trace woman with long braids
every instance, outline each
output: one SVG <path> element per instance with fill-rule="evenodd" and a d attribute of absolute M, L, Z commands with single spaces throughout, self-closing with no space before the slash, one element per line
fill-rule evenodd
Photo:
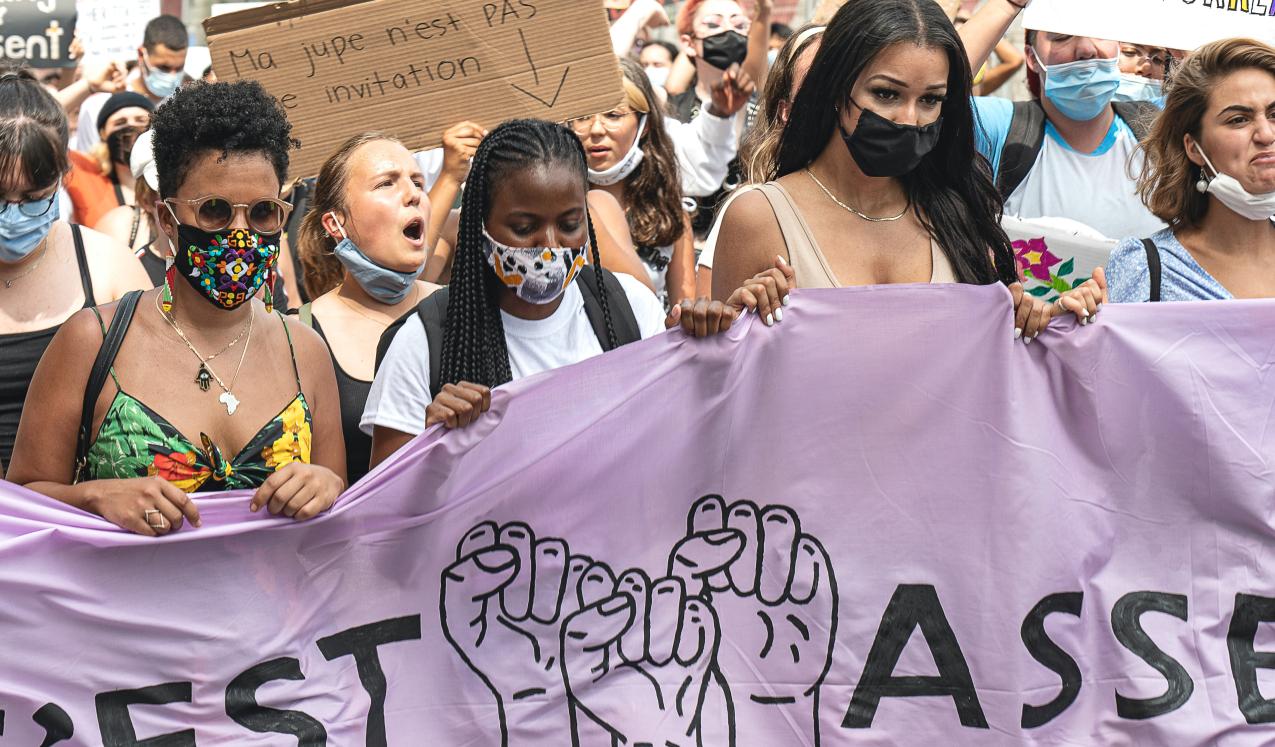
<path fill-rule="evenodd" d="M 631 236 L 657 294 L 670 306 L 695 295 L 694 248 L 690 219 L 683 204 L 678 165 L 671 138 L 665 128 L 663 112 L 646 73 L 634 59 L 621 58 L 625 99 L 615 110 L 573 120 L 569 124 L 584 145 L 588 159 L 590 184 L 613 195 L 623 209 Z"/>
<path fill-rule="evenodd" d="M 159 224 L 175 247 L 173 268 L 161 288 L 128 294 L 117 303 L 78 313 L 57 333 L 36 370 L 10 465 L 9 480 L 103 517 L 125 529 L 151 536 L 171 533 L 187 521 L 199 526 L 199 510 L 186 493 L 249 489 L 248 508 L 304 520 L 328 509 L 345 486 L 345 458 L 335 377 L 326 346 L 315 332 L 271 309 L 271 279 L 290 205 L 278 199 L 293 142 L 283 109 L 257 82 L 192 83 L 176 91 L 155 114 L 153 141 L 160 195 Z M 256 299 L 265 284 L 265 301 Z"/>
<path fill-rule="evenodd" d="M 931 0 L 850 0 L 831 20 L 792 107 L 779 147 L 776 179 L 737 197 L 724 217 L 714 259 L 713 297 L 725 298 L 739 282 L 771 263 L 776 247 L 783 247 L 801 288 L 898 283 L 952 282 L 986 284 L 1000 281 L 1010 286 L 1016 309 L 1014 336 L 1030 343 L 1049 321 L 1051 306 L 1022 292 L 1011 243 L 1000 225 L 1002 204 L 985 161 L 976 153 L 970 60 L 960 37 L 940 6 Z"/>
<path fill-rule="evenodd" d="M 385 333 L 379 352 L 381 359 L 362 420 L 362 429 L 373 434 L 372 461 L 373 467 L 430 426 L 440 423 L 453 428 L 471 424 L 490 404 L 490 388 L 539 372 L 569 365 L 679 324 L 691 335 L 703 336 L 724 331 L 745 308 L 755 308 L 765 320 L 781 319 L 789 278 L 774 268 L 753 277 L 724 303 L 686 300 L 666 315 L 654 294 L 634 278 L 600 269 L 597 244 L 587 207 L 588 176 L 584 149 L 578 138 L 564 126 L 536 120 L 514 120 L 492 130 L 475 152 L 463 199 L 451 285 L 431 295 Z"/>

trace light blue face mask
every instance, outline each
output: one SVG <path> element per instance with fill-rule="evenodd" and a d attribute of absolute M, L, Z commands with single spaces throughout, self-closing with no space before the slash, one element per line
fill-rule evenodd
<path fill-rule="evenodd" d="M 1162 82 L 1131 74 L 1121 73 L 1119 87 L 1113 98 L 1115 102 L 1146 102 L 1162 104 L 1163 100 Z"/>
<path fill-rule="evenodd" d="M 1077 121 L 1089 121 L 1095 119 L 1108 107 L 1120 85 L 1120 76 L 1117 58 L 1097 58 L 1050 66 L 1045 65 L 1033 49 L 1038 64 L 1044 72 L 1043 88 L 1045 97 L 1067 118 Z"/>
<path fill-rule="evenodd" d="M 151 93 L 160 98 L 166 98 L 170 96 L 178 89 L 184 78 L 184 72 L 167 72 L 153 67 L 147 62 L 147 71 L 144 78 L 144 84 Z"/>
<path fill-rule="evenodd" d="M 40 244 L 48 234 L 54 221 L 60 217 L 59 191 L 55 191 L 51 198 L 5 205 L 0 215 L 0 261 L 11 263 L 19 262 L 29 256 Z M 43 215 L 32 217 L 22 213 L 22 207 L 26 205 L 30 209 L 44 206 L 49 199 L 53 200 L 52 205 Z"/>
<path fill-rule="evenodd" d="M 405 299 L 423 268 L 424 264 L 410 272 L 402 272 L 387 268 L 373 261 L 362 252 L 347 235 L 342 225 L 337 220 L 337 227 L 343 238 L 335 247 L 334 254 L 363 290 L 380 302 L 392 305 L 400 302 Z M 328 213 L 336 220 L 335 213 Z"/>

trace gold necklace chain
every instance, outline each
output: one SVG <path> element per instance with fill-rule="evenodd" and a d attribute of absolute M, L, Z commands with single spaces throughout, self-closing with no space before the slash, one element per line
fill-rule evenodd
<path fill-rule="evenodd" d="M 0 279 L 6 289 L 10 288 L 13 283 L 29 275 L 37 269 L 48 252 L 48 243 L 49 239 L 47 235 L 42 242 L 39 255 L 25 271 L 20 274 L 10 278 Z"/>
<path fill-rule="evenodd" d="M 204 357 L 187 337 L 172 317 L 164 312 L 159 304 L 159 294 L 156 294 L 156 309 L 188 348 L 201 362 L 200 373 L 195 380 L 205 392 L 207 388 L 202 374 L 206 371 L 224 392 L 219 399 L 227 408 L 228 414 L 233 415 L 239 404 L 239 400 L 234 395 L 231 390 L 236 382 L 246 357 L 246 353 L 250 343 L 252 330 L 255 319 L 255 313 L 250 314 L 247 329 L 248 340 L 242 348 L 240 360 L 231 381 L 230 387 L 226 385 L 208 363 L 212 359 Z"/>
<path fill-rule="evenodd" d="M 813 173 L 808 167 L 805 171 L 826 195 L 830 199 L 836 204 L 866 221 L 873 222 L 892 222 L 901 219 L 910 209 L 910 199 L 899 214 L 888 217 L 874 217 L 865 214 L 838 199 Z"/>
<path fill-rule="evenodd" d="M 243 326 L 240 330 L 237 336 L 233 339 L 219 351 L 206 358 L 200 358 L 205 363 L 209 363 L 217 357 L 228 351 L 232 347 L 238 343 L 250 329 L 255 314 L 250 314 L 249 320 Z M 175 316 L 170 313 L 166 315 L 158 305 L 157 307 L 162 315 L 169 319 L 176 330 L 176 326 Z"/>

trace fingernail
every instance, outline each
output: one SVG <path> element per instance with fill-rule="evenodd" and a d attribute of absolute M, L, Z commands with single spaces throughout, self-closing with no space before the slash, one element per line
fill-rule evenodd
<path fill-rule="evenodd" d="M 737 536 L 737 532 L 733 530 L 724 529 L 714 531 L 704 535 L 704 539 L 711 544 L 718 545 L 724 544 Z"/>
<path fill-rule="evenodd" d="M 478 553 L 474 557 L 476 563 L 483 569 L 487 571 L 497 571 L 504 570 L 512 566 L 515 562 L 515 557 L 511 551 L 499 548 L 492 548 Z"/>
<path fill-rule="evenodd" d="M 768 314 L 764 321 L 765 325 L 769 327 L 773 325 L 773 314 Z"/>
<path fill-rule="evenodd" d="M 1028 345 L 1032 342 L 1034 338 L 1032 337 L 1028 337 L 1024 338 L 1024 344 L 1028 344 Z"/>
<path fill-rule="evenodd" d="M 252 503 L 254 504 L 250 504 L 250 512 L 256 512 L 259 508 L 258 504 Z"/>
<path fill-rule="evenodd" d="M 630 603 L 628 598 L 624 596 L 618 596 L 602 603 L 598 608 L 604 615 L 609 616 L 627 609 Z"/>
<path fill-rule="evenodd" d="M 1101 309 L 1103 305 L 1103 303 L 1101 302 L 1097 302 L 1096 305 L 1095 309 L 1096 311 Z"/>
<path fill-rule="evenodd" d="M 1088 317 L 1089 313 L 1087 309 L 1082 308 L 1081 310 L 1080 308 L 1079 314 L 1083 317 Z"/>
<path fill-rule="evenodd" d="M 782 308 L 776 308 L 774 312 L 774 317 L 777 322 L 783 322 L 783 317 Z"/>
<path fill-rule="evenodd" d="M 1022 335 L 1022 328 L 1015 328 L 1013 337 L 1016 340 L 1020 339 Z"/>
<path fill-rule="evenodd" d="M 789 306 L 791 301 L 790 294 L 786 294 L 782 299 L 783 306 Z"/>

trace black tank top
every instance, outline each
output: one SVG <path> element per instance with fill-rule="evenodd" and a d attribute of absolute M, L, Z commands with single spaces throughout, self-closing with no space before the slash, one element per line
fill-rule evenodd
<path fill-rule="evenodd" d="M 372 439 L 361 430 L 359 425 L 371 387 L 372 382 L 355 378 L 347 374 L 341 366 L 334 355 L 332 355 L 341 406 L 342 426 L 347 458 L 347 479 L 351 485 L 367 473 L 371 455 Z M 327 338 L 317 318 L 311 317 L 312 327 L 327 343 Z"/>
<path fill-rule="evenodd" d="M 32 379 L 41 357 L 61 325 L 59 324 L 47 329 L 13 334 L 0 334 L 0 458 L 7 469 L 11 464 L 12 451 L 25 399 Z M 85 300 L 84 308 L 96 306 L 81 233 L 79 225 L 71 224 L 77 263 Z"/>

